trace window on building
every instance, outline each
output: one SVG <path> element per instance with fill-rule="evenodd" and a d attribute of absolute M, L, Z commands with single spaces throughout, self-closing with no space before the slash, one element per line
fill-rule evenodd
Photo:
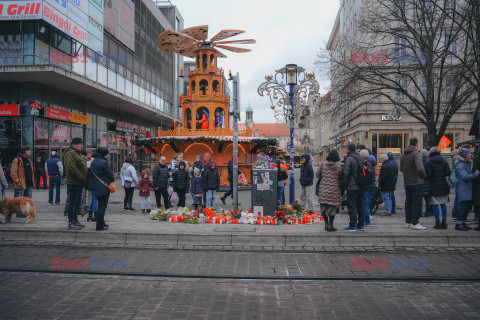
<path fill-rule="evenodd" d="M 447 75 L 445 79 L 445 95 L 447 100 L 449 100 L 452 98 L 454 90 L 455 82 L 455 77 L 451 75 Z"/>
<path fill-rule="evenodd" d="M 445 44 L 448 48 L 448 52 L 452 54 L 457 54 L 457 42 L 455 38 L 454 40 L 455 35 L 451 34 L 446 34 L 445 37 Z"/>
<path fill-rule="evenodd" d="M 405 100 L 406 96 L 405 92 L 406 93 L 408 89 L 406 76 L 395 76 L 395 80 L 397 88 L 395 91 L 396 100 L 399 101 Z"/>
<path fill-rule="evenodd" d="M 0 26 L 0 65 L 21 65 L 23 60 L 22 54 L 23 50 L 22 45 L 22 35 L 20 27 L 20 21 L 10 21 L 6 22 L 2 22 Z"/>

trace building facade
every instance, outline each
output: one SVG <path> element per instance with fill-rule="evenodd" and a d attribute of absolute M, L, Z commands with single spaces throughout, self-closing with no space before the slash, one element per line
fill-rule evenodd
<path fill-rule="evenodd" d="M 401 109 L 397 107 L 385 98 L 379 98 L 367 103 L 361 100 L 353 101 L 347 106 L 338 107 L 335 101 L 340 100 L 343 91 L 354 90 L 356 88 L 345 88 L 346 81 L 342 77 L 341 68 L 334 66 L 331 70 L 338 70 L 331 77 L 331 92 L 321 111 L 329 125 L 329 140 L 326 149 L 339 148 L 350 142 L 364 145 L 373 151 L 377 158 L 379 154 L 391 152 L 398 157 L 409 143 L 410 138 L 417 137 L 419 141 L 419 148 L 428 147 L 428 134 L 425 125 Z M 366 35 L 358 34 L 359 29 L 357 23 L 362 13 L 362 9 L 366 2 L 355 0 L 342 0 L 327 46 L 333 61 L 340 61 L 342 53 L 349 51 L 340 45 L 345 44 L 344 40 L 349 39 L 350 43 L 356 44 L 360 47 Z M 472 98 L 453 116 L 444 135 L 452 142 L 443 150 L 444 156 L 448 157 L 452 149 L 457 143 L 470 139 L 469 130 L 474 110 L 474 106 Z M 390 46 L 386 43 L 377 43 L 384 50 Z M 387 68 L 392 66 L 386 64 L 377 66 Z M 444 104 L 447 98 L 443 96 L 439 99 L 446 99 L 440 103 Z M 351 62 L 355 63 L 352 50 Z M 369 4 L 377 0 L 368 0 Z M 374 48 L 369 48 L 372 52 L 376 52 Z M 410 90 L 418 90 L 417 87 Z"/>
<path fill-rule="evenodd" d="M 145 137 L 149 134 L 156 135 L 158 127 L 171 128 L 174 119 L 179 117 L 178 104 L 178 93 L 183 85 L 176 75 L 184 60 L 174 53 L 163 53 L 156 44 L 156 37 L 166 29 L 183 29 L 183 19 L 175 7 L 159 8 L 150 0 L 78 0 L 74 1 L 34 0 L 29 1 L 8 1 L 8 8 L 0 9 L 0 148 L 2 165 L 7 166 L 23 146 L 30 146 L 34 157 L 49 154 L 53 150 L 63 153 L 74 137 L 83 137 L 87 150 L 106 146 L 110 151 L 110 163 L 114 172 L 118 173 L 126 156 L 131 155 L 137 159 L 140 167 L 144 162 L 155 161 L 145 155 L 141 149 L 132 145 L 133 139 Z M 15 7 L 27 3 L 39 11 L 29 10 L 32 15 L 16 14 Z"/>

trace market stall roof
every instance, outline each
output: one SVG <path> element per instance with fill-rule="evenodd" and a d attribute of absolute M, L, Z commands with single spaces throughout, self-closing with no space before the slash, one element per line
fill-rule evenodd
<path fill-rule="evenodd" d="M 151 138 L 145 138 L 134 140 L 132 144 L 139 145 L 152 145 L 157 143 L 184 142 L 190 142 L 188 141 L 197 142 L 209 141 L 224 142 L 233 142 L 233 136 L 217 135 L 210 135 L 208 136 L 167 136 Z M 239 136 L 238 141 L 242 143 L 253 144 L 257 144 L 276 145 L 276 139 L 267 138 L 261 137 L 251 137 Z"/>

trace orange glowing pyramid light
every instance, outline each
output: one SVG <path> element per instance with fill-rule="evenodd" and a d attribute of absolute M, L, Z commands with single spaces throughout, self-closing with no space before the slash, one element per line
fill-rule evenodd
<path fill-rule="evenodd" d="M 227 165 L 233 154 L 233 136 L 232 125 L 230 121 L 230 97 L 226 89 L 228 85 L 224 76 L 224 70 L 218 67 L 217 58 L 227 56 L 218 49 L 241 53 L 250 52 L 250 49 L 229 46 L 225 44 L 255 44 L 256 40 L 250 39 L 222 41 L 226 39 L 244 33 L 244 30 L 222 30 L 208 41 L 208 24 L 185 29 L 179 32 L 167 30 L 160 35 L 157 40 L 157 44 L 164 52 L 174 52 L 183 56 L 195 59 L 195 70 L 185 70 L 188 80 L 186 96 L 181 95 L 179 104 L 182 110 L 182 121 L 174 126 L 173 130 L 164 131 L 158 128 L 158 137 L 138 140 L 137 144 L 157 149 L 157 157 L 165 156 L 169 162 L 175 154 L 182 152 L 186 161 L 193 164 L 197 155 L 209 153 L 219 168 L 222 184 L 227 184 Z M 253 155 L 265 147 L 276 144 L 275 139 L 269 139 L 261 137 L 253 137 L 250 129 L 244 128 L 238 132 L 240 180 L 249 182 Z"/>

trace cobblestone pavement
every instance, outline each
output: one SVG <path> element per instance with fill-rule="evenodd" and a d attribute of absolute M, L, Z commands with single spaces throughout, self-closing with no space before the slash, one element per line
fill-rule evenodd
<path fill-rule="evenodd" d="M 38 273 L 31 274 L 19 273 L 0 273 L 0 314 L 2 319 L 198 319 L 413 319 L 480 319 L 480 285 L 476 283 L 444 283 L 369 281 L 356 282 L 348 281 L 256 281 L 189 279 L 175 279 L 147 277 L 65 275 Z"/>
<path fill-rule="evenodd" d="M 202 250 L 193 249 L 171 250 L 152 248 L 115 248 L 72 246 L 18 245 L 0 245 L 0 270 L 23 271 L 75 272 L 183 277 L 277 279 L 407 279 L 480 280 L 480 250 L 473 248 L 458 248 L 454 252 L 446 249 L 422 248 L 415 249 L 409 248 L 359 248 L 346 249 L 342 247 L 335 251 L 311 252 L 253 251 L 246 248 L 242 251 L 229 251 L 211 250 L 207 247 Z"/>

